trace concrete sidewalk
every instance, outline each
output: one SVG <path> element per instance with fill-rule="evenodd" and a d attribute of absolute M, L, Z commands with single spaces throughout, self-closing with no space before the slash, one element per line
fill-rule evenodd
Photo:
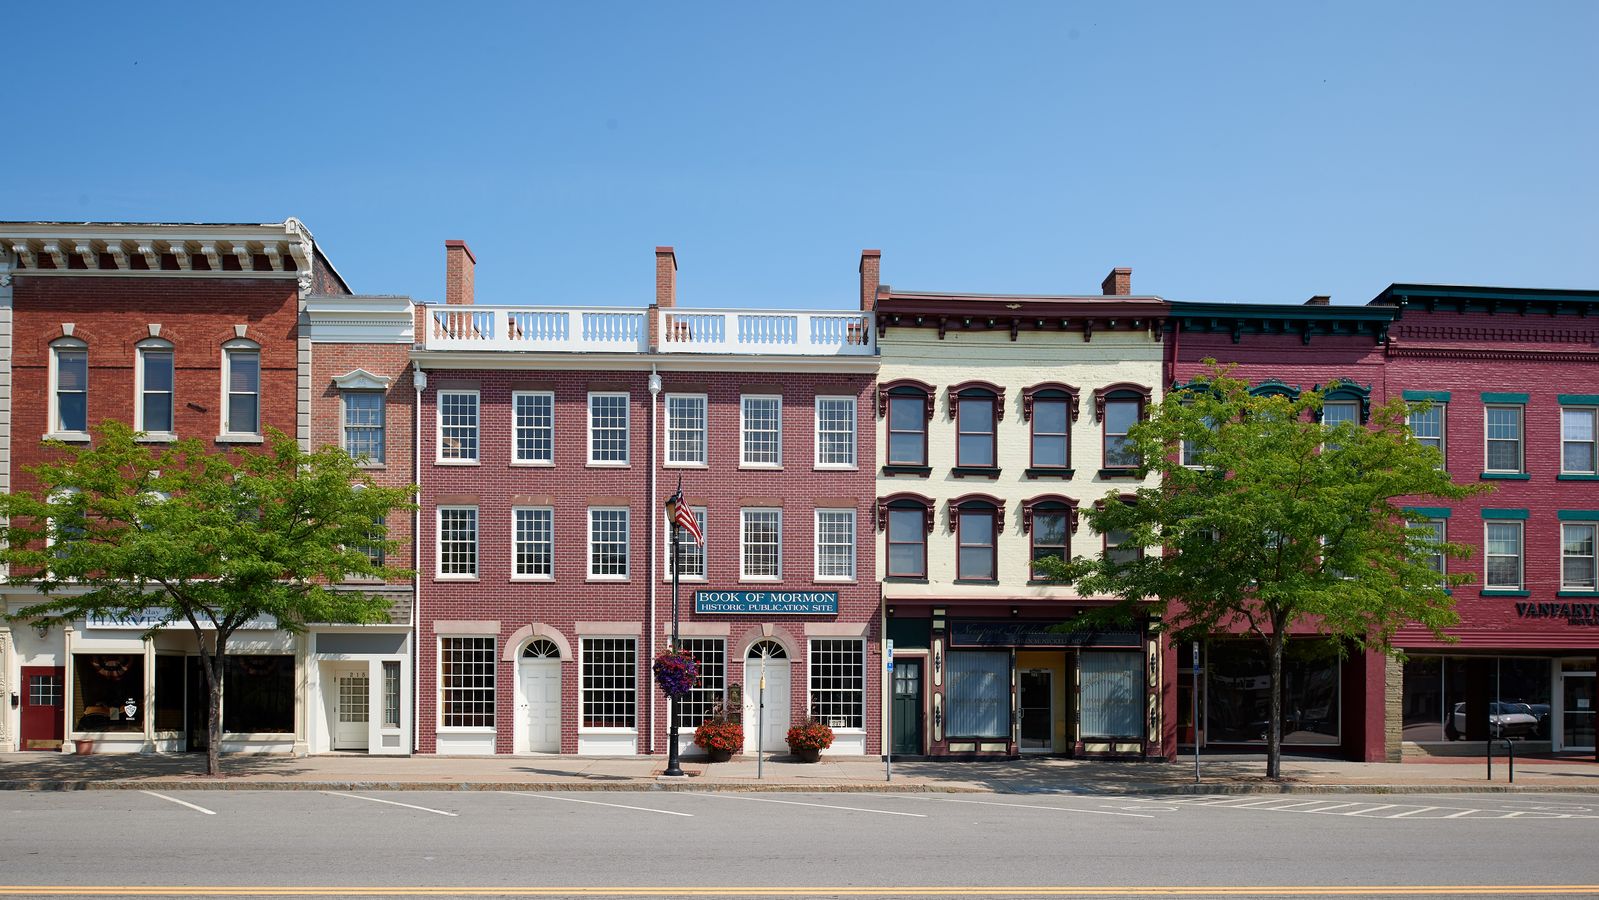
<path fill-rule="evenodd" d="M 340 754 L 296 758 L 279 756 L 225 756 L 222 779 L 203 776 L 204 758 L 198 754 L 103 756 L 17 753 L 0 755 L 0 790 L 156 789 L 579 790 L 712 790 L 1156 793 L 1400 792 L 1409 793 L 1486 791 L 1599 792 L 1599 764 L 1591 758 L 1517 759 L 1512 786 L 1503 757 L 1496 757 L 1491 782 L 1482 757 L 1399 763 L 1356 763 L 1299 757 L 1285 758 L 1282 782 L 1264 779 L 1264 758 L 1257 755 L 1216 755 L 1202 759 L 1202 781 L 1196 785 L 1191 758 L 1174 762 L 1072 760 L 1051 758 L 977 762 L 911 761 L 894 764 L 892 781 L 886 781 L 883 760 L 870 757 L 829 757 L 813 765 L 782 757 L 765 760 L 758 777 L 756 760 L 740 756 L 724 764 L 689 758 L 683 764 L 687 779 L 663 779 L 664 757 L 380 757 Z"/>

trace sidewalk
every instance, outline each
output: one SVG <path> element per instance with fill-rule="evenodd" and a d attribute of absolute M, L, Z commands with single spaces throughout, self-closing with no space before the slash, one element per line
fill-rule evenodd
<path fill-rule="evenodd" d="M 869 757 L 831 757 L 812 765 L 781 758 L 765 760 L 759 778 L 753 757 L 713 764 L 694 758 L 682 763 L 688 779 L 662 779 L 665 757 L 378 757 L 340 754 L 297 758 L 278 756 L 225 756 L 223 779 L 205 778 L 203 756 L 192 754 L 157 756 L 82 756 L 35 752 L 0 754 L 0 790 L 148 789 L 593 790 L 877 791 L 1143 793 L 1208 793 L 1367 792 L 1418 793 L 1485 791 L 1599 792 L 1599 764 L 1591 759 L 1517 759 L 1514 786 L 1508 783 L 1504 757 L 1496 757 L 1490 783 L 1481 757 L 1392 763 L 1358 763 L 1285 756 L 1282 782 L 1265 780 L 1263 756 L 1219 754 L 1202 759 L 1202 782 L 1195 784 L 1191 758 L 1166 762 L 1033 759 L 986 762 L 910 761 L 894 764 L 892 781 L 886 781 L 883 760 Z"/>

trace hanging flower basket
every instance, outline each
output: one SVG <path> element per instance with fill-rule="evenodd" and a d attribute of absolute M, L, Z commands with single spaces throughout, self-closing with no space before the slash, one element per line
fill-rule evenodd
<path fill-rule="evenodd" d="M 688 694 L 694 687 L 699 677 L 699 664 L 696 658 L 685 651 L 666 651 L 655 658 L 653 668 L 654 676 L 656 681 L 668 696 L 680 696 Z"/>

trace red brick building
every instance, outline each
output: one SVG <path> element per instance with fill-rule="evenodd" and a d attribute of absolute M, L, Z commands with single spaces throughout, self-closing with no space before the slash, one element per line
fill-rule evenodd
<path fill-rule="evenodd" d="M 448 242 L 446 304 L 423 310 L 424 333 L 413 359 L 421 372 L 421 575 L 418 653 L 418 750 L 446 754 L 526 753 L 643 754 L 666 751 L 668 705 L 652 683 L 650 663 L 670 643 L 673 601 L 663 504 L 678 485 L 702 522 L 705 546 L 681 548 L 680 636 L 705 667 L 699 686 L 681 705 L 682 746 L 715 704 L 728 701 L 743 709 L 747 749 L 782 750 L 786 726 L 810 713 L 835 727 L 834 752 L 863 753 L 879 745 L 879 599 L 870 550 L 872 463 L 871 392 L 877 363 L 869 318 L 859 313 L 679 309 L 676 303 L 676 257 L 670 248 L 657 248 L 656 302 L 646 308 L 481 307 L 473 303 L 474 258 L 463 242 Z M 767 690 L 764 733 L 756 726 L 762 670 Z"/>

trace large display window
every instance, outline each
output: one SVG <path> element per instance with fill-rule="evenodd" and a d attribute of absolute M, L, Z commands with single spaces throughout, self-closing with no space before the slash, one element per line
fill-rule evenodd
<path fill-rule="evenodd" d="M 1270 725 L 1270 662 L 1265 642 L 1256 640 L 1213 641 L 1208 648 L 1206 723 L 1207 741 L 1221 743 L 1265 743 Z M 1340 744 L 1340 667 L 1335 651 L 1324 641 L 1288 641 L 1282 665 L 1282 737 L 1284 744 L 1325 746 Z"/>
<path fill-rule="evenodd" d="M 145 677 L 144 658 L 142 654 L 96 654 L 74 654 L 72 672 L 73 730 L 80 732 L 143 732 L 145 711 L 143 705 Z"/>
<path fill-rule="evenodd" d="M 231 655 L 224 658 L 223 727 L 226 732 L 244 734 L 294 733 L 295 670 L 293 655 Z"/>
<path fill-rule="evenodd" d="M 1426 743 L 1484 739 L 1489 736 L 1546 740 L 1551 736 L 1552 661 L 1548 658 L 1518 657 L 1412 655 L 1404 662 L 1402 698 L 1402 739 L 1407 742 Z"/>

